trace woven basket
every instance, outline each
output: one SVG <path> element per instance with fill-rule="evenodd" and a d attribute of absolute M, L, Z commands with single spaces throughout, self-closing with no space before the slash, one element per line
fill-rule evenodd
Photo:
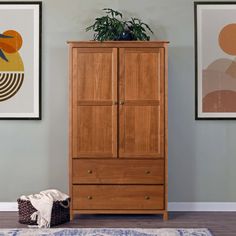
<path fill-rule="evenodd" d="M 65 223 L 70 221 L 70 211 L 69 207 L 70 199 L 68 198 L 67 200 L 63 201 L 54 201 L 53 204 L 51 216 L 51 221 L 50 226 L 54 226 Z M 17 199 L 19 212 L 19 223 L 24 224 L 33 225 L 37 225 L 37 220 L 34 221 L 30 218 L 33 213 L 37 211 L 32 205 L 30 201 L 29 200 L 25 200 Z"/>

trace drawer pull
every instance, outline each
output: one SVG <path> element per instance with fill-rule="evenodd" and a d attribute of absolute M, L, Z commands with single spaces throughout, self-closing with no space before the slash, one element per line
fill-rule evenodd
<path fill-rule="evenodd" d="M 148 169 L 146 172 L 147 175 L 151 173 Z"/>
<path fill-rule="evenodd" d="M 148 200 L 151 198 L 149 196 L 145 196 L 145 199 Z"/>
<path fill-rule="evenodd" d="M 93 173 L 92 170 L 88 170 L 88 174 L 92 174 Z"/>
<path fill-rule="evenodd" d="M 86 197 L 89 199 L 87 200 L 92 200 L 94 198 L 91 196 Z"/>

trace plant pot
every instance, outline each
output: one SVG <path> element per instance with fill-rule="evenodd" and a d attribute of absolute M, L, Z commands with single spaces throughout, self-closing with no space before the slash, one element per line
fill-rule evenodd
<path fill-rule="evenodd" d="M 129 41 L 136 40 L 133 35 L 130 31 L 124 31 L 118 38 L 118 40 L 122 40 L 120 41 L 124 40 Z"/>

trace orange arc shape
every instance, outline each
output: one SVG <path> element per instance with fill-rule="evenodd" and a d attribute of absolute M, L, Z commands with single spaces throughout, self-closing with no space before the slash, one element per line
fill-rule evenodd
<path fill-rule="evenodd" d="M 235 41 L 236 37 L 236 23 L 232 23 L 225 26 L 221 31 L 218 38 L 219 44 L 222 50 L 226 53 L 230 55 L 236 55 L 236 45 Z"/>
<path fill-rule="evenodd" d="M 215 91 L 210 93 L 206 96 L 204 97 L 203 102 L 203 112 L 236 112 L 236 102 L 235 104 L 236 96 L 236 92 L 228 90 L 218 90 L 220 91 Z"/>
<path fill-rule="evenodd" d="M 0 49 L 4 49 L 2 50 L 8 53 L 14 53 L 18 51 L 22 46 L 22 42 L 23 42 L 21 35 L 16 31 L 12 30 L 7 30 L 9 31 L 5 31 L 3 34 L 7 36 L 12 36 L 12 38 L 0 38 Z"/>

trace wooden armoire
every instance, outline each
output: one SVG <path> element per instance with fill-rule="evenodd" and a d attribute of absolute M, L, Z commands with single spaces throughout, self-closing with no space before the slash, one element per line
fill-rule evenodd
<path fill-rule="evenodd" d="M 151 41 L 147 42 L 133 41 L 110 41 L 106 42 L 84 41 L 74 42 L 70 40 L 69 45 L 70 83 L 70 143 L 69 172 L 71 204 L 71 219 L 75 213 L 84 214 L 163 214 L 164 219 L 168 219 L 167 208 L 167 188 L 168 184 L 167 177 L 167 91 L 167 41 Z"/>

